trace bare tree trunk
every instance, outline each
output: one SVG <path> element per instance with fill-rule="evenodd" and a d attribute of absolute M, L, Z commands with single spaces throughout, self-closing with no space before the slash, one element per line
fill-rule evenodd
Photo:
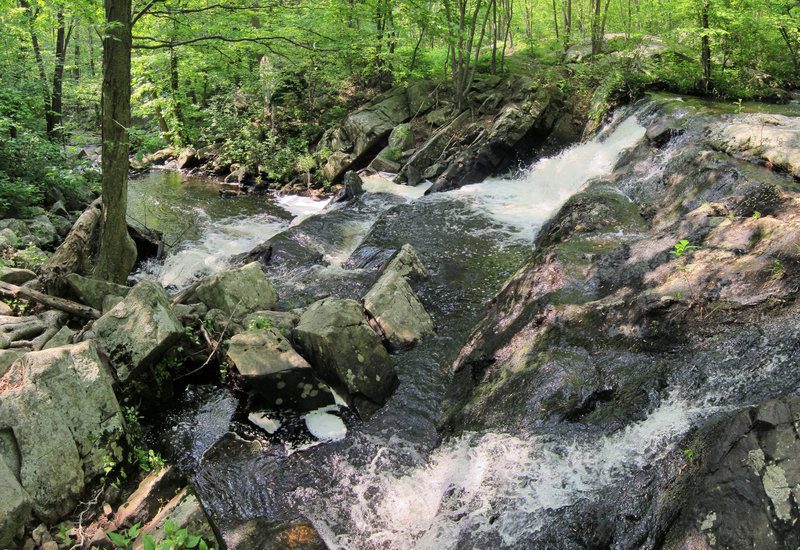
<path fill-rule="evenodd" d="M 701 88 L 704 94 L 709 94 L 711 73 L 710 66 L 710 48 L 708 32 L 709 28 L 709 8 L 710 2 L 707 0 L 702 0 L 701 15 L 701 25 L 703 30 L 703 34 L 701 40 L 701 63 L 702 69 Z"/>
<path fill-rule="evenodd" d="M 102 113 L 102 186 L 103 208 L 101 242 L 99 257 L 93 273 L 94 277 L 120 284 L 124 283 L 136 260 L 136 247 L 128 233 L 126 220 L 127 200 L 127 182 L 129 159 L 128 127 L 130 123 L 131 67 L 131 0 L 104 0 L 106 20 L 110 27 L 104 41 L 103 58 Z"/>
<path fill-rule="evenodd" d="M 45 261 L 40 270 L 40 277 L 48 293 L 61 296 L 66 288 L 65 277 L 71 273 L 86 274 L 89 270 L 92 244 L 96 239 L 96 234 L 102 215 L 102 199 L 97 199 L 85 210 L 75 223 L 64 241 L 50 258 Z"/>

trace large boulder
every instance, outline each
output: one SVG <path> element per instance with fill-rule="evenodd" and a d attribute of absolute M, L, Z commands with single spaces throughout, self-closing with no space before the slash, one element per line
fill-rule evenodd
<path fill-rule="evenodd" d="M 93 329 L 99 349 L 108 356 L 119 380 L 123 382 L 127 380 L 140 369 L 149 366 L 158 361 L 161 357 L 184 333 L 183 327 L 171 308 L 169 299 L 161 286 L 145 279 L 132 288 L 124 299 L 94 323 Z"/>
<path fill-rule="evenodd" d="M 36 278 L 36 273 L 28 269 L 16 268 L 4 266 L 0 266 L 0 281 L 11 284 L 17 285 L 21 285 Z"/>
<path fill-rule="evenodd" d="M 518 105 L 510 104 L 504 107 L 489 127 L 480 131 L 470 145 L 455 157 L 449 166 L 437 179 L 430 192 L 441 191 L 480 181 L 508 165 L 517 156 L 517 151 L 524 150 L 528 151 L 537 143 L 543 142 L 552 130 L 559 115 L 558 103 L 555 99 L 556 92 L 544 91 L 535 98 Z"/>
<path fill-rule="evenodd" d="M 102 473 L 106 461 L 120 459 L 123 453 L 119 443 L 124 434 L 124 421 L 112 387 L 112 377 L 102 362 L 93 343 L 88 341 L 79 344 L 29 353 L 12 365 L 0 381 L 0 434 L 4 434 L 0 445 L 1 459 L 12 472 L 14 478 L 31 499 L 33 511 L 43 521 L 55 521 L 72 510 L 88 481 Z"/>
<path fill-rule="evenodd" d="M 261 329 L 255 329 L 232 336 L 228 350 L 228 356 L 243 378 L 248 386 L 257 391 L 269 407 L 281 407 L 288 406 L 301 411 L 309 411 L 334 403 L 334 399 L 327 386 L 317 378 L 309 363 L 293 349 L 290 343 L 276 327 Z"/>
<path fill-rule="evenodd" d="M 367 293 L 364 298 L 364 307 L 367 312 L 375 321 L 389 343 L 391 349 L 398 350 L 411 347 L 425 336 L 434 334 L 434 327 L 433 322 L 410 286 L 403 276 L 394 271 L 386 271 Z"/>
<path fill-rule="evenodd" d="M 131 289 L 125 286 L 116 284 L 106 281 L 84 277 L 76 273 L 70 273 L 66 278 L 68 284 L 78 297 L 81 302 L 98 310 L 102 310 L 104 301 L 107 296 L 113 296 L 124 298 Z"/>
<path fill-rule="evenodd" d="M 4 459 L 0 456 L 0 548 L 11 548 L 13 541 L 20 533 L 26 523 L 30 520 L 32 505 L 30 498 L 20 484 L 15 474 L 6 463 Z"/>
<path fill-rule="evenodd" d="M 198 155 L 197 151 L 190 147 L 188 147 L 182 151 L 178 157 L 177 163 L 179 169 L 188 170 L 200 166 L 206 160 Z"/>
<path fill-rule="evenodd" d="M 51 222 L 47 215 L 42 214 L 33 218 L 27 222 L 32 241 L 39 247 L 48 247 L 54 244 L 58 238 L 58 233 L 55 227 Z"/>
<path fill-rule="evenodd" d="M 402 88 L 394 88 L 371 101 L 361 108 L 346 117 L 341 128 L 326 132 L 317 147 L 317 153 L 327 152 L 328 157 L 322 168 L 322 174 L 329 181 L 336 180 L 352 165 L 361 161 L 400 124 L 407 121 L 411 116 L 406 90 Z"/>
<path fill-rule="evenodd" d="M 464 111 L 448 124 L 438 130 L 430 136 L 408 160 L 395 180 L 399 182 L 406 181 L 410 185 L 416 185 L 422 180 L 422 176 L 428 168 L 436 163 L 443 154 L 456 132 L 470 119 L 470 111 Z"/>
<path fill-rule="evenodd" d="M 709 133 L 709 142 L 714 148 L 725 152 L 763 160 L 774 166 L 792 174 L 796 178 L 800 178 L 800 127 L 800 120 L 796 117 L 773 115 L 740 115 L 736 119 L 719 122 L 711 127 Z"/>
<path fill-rule="evenodd" d="M 355 301 L 328 297 L 311 305 L 302 315 L 294 333 L 298 347 L 323 380 L 336 387 L 343 387 L 352 397 L 365 399 L 377 405 L 385 403 L 397 385 L 397 378 L 392 361 L 380 338 L 364 320 L 361 306 Z"/>
<path fill-rule="evenodd" d="M 209 277 L 198 286 L 196 293 L 200 300 L 211 309 L 219 309 L 231 315 L 238 315 L 259 309 L 271 309 L 277 301 L 277 294 L 274 288 L 267 278 L 258 262 L 252 262 L 240 268 L 231 268 Z"/>
<path fill-rule="evenodd" d="M 410 244 L 404 244 L 401 248 L 390 260 L 383 270 L 385 273 L 394 272 L 405 278 L 410 282 L 418 282 L 427 279 L 429 275 L 427 270 L 414 249 Z"/>

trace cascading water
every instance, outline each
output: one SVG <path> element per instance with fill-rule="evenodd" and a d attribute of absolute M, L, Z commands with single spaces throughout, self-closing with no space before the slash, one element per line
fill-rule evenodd
<path fill-rule="evenodd" d="M 397 356 L 400 384 L 393 398 L 370 420 L 362 423 L 346 415 L 347 437 L 288 454 L 286 443 L 232 418 L 235 399 L 224 388 L 189 389 L 181 405 L 170 413 L 163 439 L 172 456 L 190 473 L 199 497 L 223 531 L 255 517 L 279 521 L 303 516 L 310 520 L 330 548 L 536 548 L 547 536 L 555 512 L 596 501 L 600 496 L 641 473 L 674 449 L 676 439 L 726 404 L 724 388 L 709 378 L 704 389 L 686 394 L 676 386 L 668 398 L 657 399 L 646 417 L 609 435 L 575 426 L 550 429 L 543 425 L 525 433 L 514 428 L 467 431 L 441 442 L 435 426 L 442 412 L 440 405 L 450 379 L 449 367 L 487 302 L 530 251 L 536 231 L 588 179 L 608 175 L 620 154 L 640 142 L 645 131 L 634 114 L 620 119 L 596 139 L 540 161 L 515 180 L 493 179 L 450 192 L 423 196 L 421 190 L 398 186 L 379 179 L 366 183 L 367 194 L 353 204 L 333 207 L 296 223 L 289 198 L 275 204 L 265 198 L 242 198 L 226 203 L 243 209 L 214 217 L 210 201 L 197 212 L 198 223 L 157 274 L 163 282 L 177 285 L 224 266 L 226 257 L 272 237 L 279 259 L 271 273 L 286 306 L 326 293 L 359 298 L 376 276 L 369 269 L 347 269 L 347 258 L 365 248 L 393 249 L 410 242 L 431 272 L 431 279 L 417 290 L 437 326 L 437 336 Z M 301 204 L 305 213 L 323 205 Z"/>

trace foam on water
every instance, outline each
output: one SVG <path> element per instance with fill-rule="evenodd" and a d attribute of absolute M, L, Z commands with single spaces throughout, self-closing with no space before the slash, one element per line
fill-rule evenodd
<path fill-rule="evenodd" d="M 599 135 L 591 141 L 570 148 L 553 157 L 541 159 L 516 180 L 492 178 L 480 183 L 465 186 L 449 194 L 467 200 L 475 209 L 480 209 L 499 222 L 515 230 L 521 238 L 531 239 L 534 233 L 564 202 L 590 179 L 607 174 L 611 171 L 616 160 L 623 151 L 632 147 L 644 136 L 645 128 L 638 123 L 635 117 L 628 117 L 610 131 Z"/>
<path fill-rule="evenodd" d="M 523 437 L 504 433 L 469 433 L 445 442 L 426 462 L 403 476 L 379 468 L 382 454 L 391 452 L 389 448 L 380 449 L 369 468 L 358 470 L 345 463 L 339 463 L 341 478 L 352 480 L 348 491 L 358 500 L 351 508 L 348 535 L 335 535 L 331 527 L 342 519 L 326 515 L 339 506 L 305 510 L 331 548 L 367 548 L 420 549 L 454 548 L 459 539 L 489 531 L 499 533 L 504 544 L 511 545 L 542 528 L 545 512 L 571 505 L 582 499 L 595 499 L 601 489 L 662 458 L 674 448 L 674 441 L 689 430 L 697 419 L 712 412 L 707 408 L 694 406 L 676 399 L 670 399 L 657 408 L 645 419 L 607 437 L 587 441 L 559 442 L 550 436 Z M 304 502 L 314 502 L 318 499 L 303 498 Z"/>
<path fill-rule="evenodd" d="M 309 216 L 321 212 L 324 208 L 330 204 L 330 199 L 318 200 L 308 197 L 293 195 L 287 195 L 281 197 L 277 200 L 277 204 L 295 217 L 292 221 L 293 224 L 298 223 Z"/>
<path fill-rule="evenodd" d="M 183 243 L 176 250 L 169 254 L 158 271 L 157 277 L 163 286 L 184 287 L 191 283 L 195 278 L 220 271 L 228 267 L 228 260 L 231 256 L 249 251 L 258 245 L 286 228 L 287 222 L 266 214 L 243 218 L 225 219 L 214 221 L 208 221 L 200 240 Z"/>
<path fill-rule="evenodd" d="M 432 184 L 431 182 L 424 182 L 417 186 L 413 186 L 397 184 L 379 175 L 363 177 L 363 187 L 366 192 L 375 194 L 382 193 L 397 195 L 410 200 L 418 199 L 423 196 L 425 192 Z"/>

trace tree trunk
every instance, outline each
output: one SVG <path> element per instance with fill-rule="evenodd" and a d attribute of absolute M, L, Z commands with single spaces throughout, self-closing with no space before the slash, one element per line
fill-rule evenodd
<path fill-rule="evenodd" d="M 707 0 L 702 0 L 701 17 L 701 24 L 703 31 L 701 42 L 701 64 L 702 68 L 701 89 L 704 94 L 709 94 L 711 73 L 710 66 L 710 48 L 708 32 L 709 28 L 709 8 L 710 2 Z"/>
<path fill-rule="evenodd" d="M 48 121 L 48 132 L 54 139 L 60 139 L 64 136 L 61 128 L 62 120 L 63 76 L 67 49 L 69 42 L 72 28 L 67 31 L 64 15 L 62 7 L 59 7 L 57 14 L 56 49 L 55 62 L 51 99 L 51 112 Z"/>
<path fill-rule="evenodd" d="M 136 247 L 128 233 L 126 220 L 127 200 L 127 182 L 129 159 L 128 127 L 130 123 L 131 67 L 131 0 L 104 0 L 106 20 L 110 27 L 104 40 L 103 58 L 102 111 L 102 186 L 103 208 L 100 252 L 93 274 L 97 278 L 121 284 L 125 282 L 136 260 Z"/>
<path fill-rule="evenodd" d="M 96 240 L 97 231 L 102 215 L 102 199 L 96 199 L 80 216 L 63 242 L 49 259 L 45 261 L 40 270 L 40 278 L 49 294 L 62 296 L 67 287 L 65 277 L 71 273 L 85 274 L 89 271 L 92 245 Z"/>

